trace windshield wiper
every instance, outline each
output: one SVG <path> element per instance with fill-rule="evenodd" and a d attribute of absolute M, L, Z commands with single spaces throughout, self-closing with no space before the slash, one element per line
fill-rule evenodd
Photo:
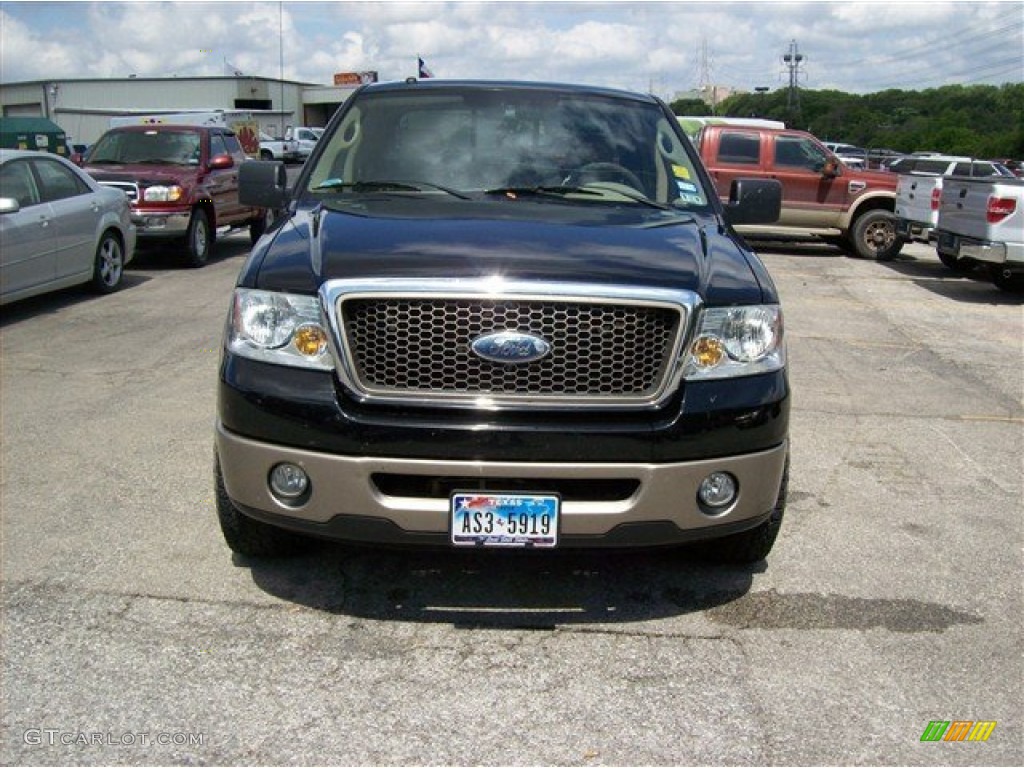
<path fill-rule="evenodd" d="M 460 199 L 471 200 L 469 196 L 451 188 L 435 184 L 429 182 L 380 180 L 347 182 L 339 179 L 328 179 L 311 189 L 311 191 L 346 190 L 355 192 L 402 191 L 420 192 L 429 191 L 440 191 Z"/>
<path fill-rule="evenodd" d="M 485 190 L 485 194 L 513 196 L 520 195 L 528 196 L 532 195 L 537 196 L 549 195 L 562 197 L 571 194 L 582 194 L 605 198 L 607 192 L 624 197 L 631 201 L 662 210 L 674 210 L 672 206 L 655 201 L 638 192 L 633 193 L 617 187 L 614 190 L 588 186 L 556 185 L 540 185 L 542 186 L 514 187 L 502 187 Z"/>

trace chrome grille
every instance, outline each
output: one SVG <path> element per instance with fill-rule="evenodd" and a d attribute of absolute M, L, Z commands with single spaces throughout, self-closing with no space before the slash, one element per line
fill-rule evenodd
<path fill-rule="evenodd" d="M 106 181 L 99 181 L 101 185 L 119 189 L 127 196 L 130 202 L 135 203 L 139 198 L 139 188 L 137 184 L 132 182 Z"/>
<path fill-rule="evenodd" d="M 546 403 L 584 407 L 649 407 L 658 403 L 674 380 L 679 349 L 695 301 L 689 294 L 652 291 L 660 300 L 611 297 L 598 290 L 593 296 L 553 295 L 553 289 L 534 295 L 520 295 L 536 287 L 523 283 L 499 296 L 483 292 L 473 295 L 429 295 L 429 282 L 414 285 L 400 295 L 346 295 L 345 287 L 327 288 L 326 305 L 336 308 L 335 331 L 344 355 L 341 378 L 366 399 L 463 405 L 524 406 Z M 550 354 L 528 363 L 493 362 L 477 355 L 470 346 L 480 336 L 505 331 L 515 331 L 540 337 L 551 345 Z"/>

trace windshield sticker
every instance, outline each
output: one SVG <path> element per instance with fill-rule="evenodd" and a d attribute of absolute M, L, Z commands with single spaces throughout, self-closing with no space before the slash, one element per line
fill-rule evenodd
<path fill-rule="evenodd" d="M 678 179 L 690 179 L 690 173 L 687 167 L 677 165 L 672 166 L 673 175 Z"/>
<path fill-rule="evenodd" d="M 677 186 L 681 194 L 684 193 L 698 193 L 698 188 L 695 184 L 691 182 L 681 181 L 677 181 Z"/>

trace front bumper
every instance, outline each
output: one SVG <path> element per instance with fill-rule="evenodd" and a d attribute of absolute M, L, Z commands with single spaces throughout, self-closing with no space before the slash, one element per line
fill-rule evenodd
<path fill-rule="evenodd" d="M 562 498 L 562 538 L 565 543 L 666 544 L 722 535 L 758 525 L 768 517 L 777 499 L 787 456 L 787 444 L 752 454 L 669 464 L 459 461 L 340 456 L 253 441 L 232 433 L 218 423 L 215 443 L 228 495 L 241 511 L 264 521 L 324 537 L 398 543 L 404 540 L 441 543 L 448 540 L 448 495 L 401 495 L 401 487 L 428 488 L 436 480 L 449 480 L 438 487 L 483 479 L 495 490 L 529 477 L 538 492 L 575 483 L 623 480 L 634 492 L 616 499 Z M 310 479 L 311 491 L 301 504 L 291 505 L 278 500 L 269 490 L 268 479 L 275 464 L 287 461 L 303 467 Z M 714 515 L 702 510 L 696 495 L 700 481 L 713 471 L 729 472 L 737 479 L 740 491 L 735 503 Z"/>
<path fill-rule="evenodd" d="M 448 539 L 448 508 L 450 491 L 477 489 L 558 493 L 562 499 L 562 542 L 569 546 L 655 545 L 715 537 L 757 526 L 767 520 L 778 499 L 788 448 L 789 392 L 784 372 L 733 380 L 688 385 L 684 396 L 657 412 L 640 414 L 525 412 L 502 414 L 365 407 L 347 397 L 330 373 L 274 366 L 226 354 L 221 373 L 216 448 L 227 494 L 240 512 L 274 525 L 324 537 L 380 543 L 444 544 Z M 311 491 L 300 503 L 282 503 L 267 485 L 272 468 L 281 461 L 300 465 L 310 477 Z M 730 472 L 738 481 L 739 495 L 728 508 L 714 512 L 701 507 L 696 494 L 700 482 L 712 471 Z"/>
<path fill-rule="evenodd" d="M 139 238 L 166 238 L 183 237 L 187 231 L 192 211 L 176 212 L 152 212 L 132 209 L 131 220 L 136 227 Z"/>

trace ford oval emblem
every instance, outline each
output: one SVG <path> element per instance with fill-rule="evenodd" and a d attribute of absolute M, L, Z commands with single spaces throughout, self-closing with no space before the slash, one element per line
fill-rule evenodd
<path fill-rule="evenodd" d="M 515 331 L 502 331 L 478 337 L 471 342 L 471 349 L 479 357 L 486 360 L 499 363 L 527 363 L 539 360 L 546 356 L 551 350 L 551 344 L 542 338 L 526 333 Z"/>

